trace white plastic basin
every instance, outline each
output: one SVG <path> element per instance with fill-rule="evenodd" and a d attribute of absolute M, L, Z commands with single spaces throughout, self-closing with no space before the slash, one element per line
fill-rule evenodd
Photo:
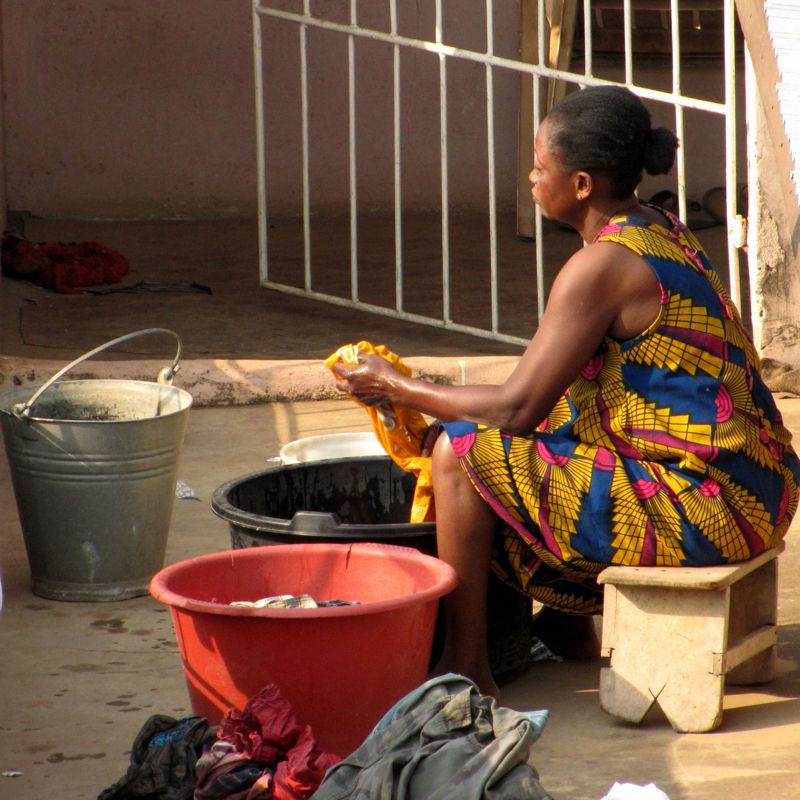
<path fill-rule="evenodd" d="M 281 448 L 279 456 L 282 464 L 291 464 L 354 457 L 382 455 L 386 455 L 385 451 L 373 432 L 344 432 L 342 433 L 326 434 L 307 437 L 290 442 Z"/>

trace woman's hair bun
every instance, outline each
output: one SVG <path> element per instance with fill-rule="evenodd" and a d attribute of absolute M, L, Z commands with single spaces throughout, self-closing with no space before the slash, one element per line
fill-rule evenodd
<path fill-rule="evenodd" d="M 663 127 L 659 127 L 651 130 L 645 144 L 643 155 L 643 165 L 646 172 L 652 175 L 666 174 L 671 170 L 674 164 L 678 141 L 676 135 L 671 131 Z"/>

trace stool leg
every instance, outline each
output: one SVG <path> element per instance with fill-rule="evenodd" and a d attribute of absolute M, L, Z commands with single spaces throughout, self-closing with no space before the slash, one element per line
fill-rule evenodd
<path fill-rule="evenodd" d="M 600 706 L 615 717 L 639 723 L 655 701 L 659 704 L 674 729 L 681 732 L 703 732 L 715 729 L 721 723 L 724 675 L 713 675 L 713 655 L 725 646 L 728 591 L 682 590 L 626 585 L 615 587 L 615 598 L 612 604 L 611 642 L 603 639 L 611 658 L 610 667 L 600 672 Z"/>
<path fill-rule="evenodd" d="M 735 584 L 731 588 L 729 629 L 727 642 L 729 649 L 745 636 L 763 625 L 775 625 L 777 621 L 777 559 L 773 559 Z M 768 682 L 773 680 L 776 660 L 776 647 L 772 646 L 727 673 L 727 683 L 734 685 L 748 685 Z"/>

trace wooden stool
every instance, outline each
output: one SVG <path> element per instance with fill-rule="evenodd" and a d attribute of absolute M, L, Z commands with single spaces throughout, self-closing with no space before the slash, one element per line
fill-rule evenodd
<path fill-rule="evenodd" d="M 674 729 L 680 732 L 702 732 L 714 730 L 721 722 L 725 676 L 732 685 L 770 682 L 774 673 L 777 633 L 777 557 L 784 548 L 783 543 L 744 563 L 712 567 L 609 567 L 599 574 L 599 583 L 604 584 L 602 655 L 610 658 L 610 666 L 600 671 L 600 703 L 604 711 L 623 720 L 639 723 L 657 701 Z"/>

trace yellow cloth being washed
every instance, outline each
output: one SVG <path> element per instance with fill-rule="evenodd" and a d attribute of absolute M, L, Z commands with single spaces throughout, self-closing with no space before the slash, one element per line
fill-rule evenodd
<path fill-rule="evenodd" d="M 366 405 L 352 398 L 370 414 L 376 436 L 387 453 L 397 465 L 418 477 L 409 522 L 416 523 L 434 520 L 434 513 L 431 466 L 431 458 L 420 454 L 423 437 L 428 425 L 422 414 L 412 409 L 388 403 L 372 406 Z M 403 375 L 410 376 L 411 371 L 396 354 L 390 351 L 383 345 L 373 346 L 370 342 L 361 341 L 356 344 L 348 344 L 341 347 L 323 362 L 332 372 L 336 363 L 356 367 L 359 354 L 381 356 Z"/>

